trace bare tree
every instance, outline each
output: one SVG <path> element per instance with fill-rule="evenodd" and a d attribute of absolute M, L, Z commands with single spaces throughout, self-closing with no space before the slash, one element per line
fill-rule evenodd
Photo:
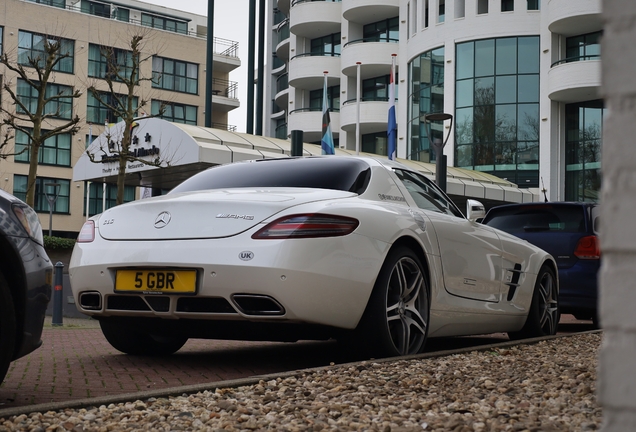
<path fill-rule="evenodd" d="M 14 84 L 10 81 L 3 83 L 2 88 L 9 96 L 13 109 L 0 107 L 3 114 L 2 123 L 11 131 L 21 131 L 28 139 L 28 145 L 17 151 L 9 151 L 8 143 L 14 138 L 9 131 L 2 137 L 3 158 L 29 152 L 29 169 L 25 202 L 34 207 L 35 199 L 35 189 L 40 149 L 48 138 L 63 134 L 75 134 L 79 129 L 78 124 L 81 118 L 71 115 L 73 99 L 79 98 L 82 93 L 77 89 L 53 86 L 53 74 L 64 59 L 71 58 L 73 54 L 65 43 L 65 39 L 57 35 L 38 35 L 39 45 L 21 53 L 19 48 L 17 58 L 11 58 L 7 52 L 0 55 L 0 63 L 18 76 L 18 82 Z M 20 87 L 29 91 L 29 97 L 19 91 Z M 49 122 L 53 118 L 56 122 Z"/>
<path fill-rule="evenodd" d="M 118 163 L 117 186 L 117 205 L 124 203 L 124 197 L 126 166 L 128 162 L 138 162 L 148 166 L 165 167 L 170 165 L 170 161 L 159 157 L 151 158 L 138 156 L 130 150 L 133 142 L 131 133 L 136 121 L 143 117 L 157 117 L 162 115 L 168 103 L 162 102 L 158 113 L 152 114 L 142 114 L 142 109 L 148 105 L 148 99 L 139 99 L 137 95 L 143 82 L 156 82 L 161 76 L 142 76 L 141 68 L 144 63 L 152 60 L 154 54 L 146 52 L 145 43 L 148 33 L 140 29 L 140 33 L 131 34 L 125 50 L 107 46 L 100 46 L 100 52 L 102 63 L 105 67 L 96 73 L 106 84 L 107 90 L 100 90 L 100 84 L 97 80 L 88 86 L 88 91 L 96 101 L 110 113 L 112 121 L 123 121 L 125 125 L 121 138 L 116 140 L 113 136 L 108 136 L 105 144 L 96 150 L 90 148 L 85 151 L 91 162 L 101 163 L 105 157 Z"/>

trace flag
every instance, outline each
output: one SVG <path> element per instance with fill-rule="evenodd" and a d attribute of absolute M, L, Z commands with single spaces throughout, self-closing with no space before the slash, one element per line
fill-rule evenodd
<path fill-rule="evenodd" d="M 394 160 L 396 157 L 396 141 L 397 129 L 395 107 L 395 90 L 394 65 L 395 55 L 393 55 L 390 77 L 389 90 L 389 99 L 388 122 L 387 137 L 388 135 L 388 156 L 389 160 Z"/>
<path fill-rule="evenodd" d="M 321 142 L 322 154 L 331 155 L 335 154 L 333 137 L 330 124 L 330 120 L 328 104 L 327 91 L 327 76 L 325 72 L 324 79 L 323 97 L 322 108 L 322 137 Z"/>

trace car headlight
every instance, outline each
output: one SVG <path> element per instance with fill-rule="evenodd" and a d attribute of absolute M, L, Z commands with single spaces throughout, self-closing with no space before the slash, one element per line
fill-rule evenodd
<path fill-rule="evenodd" d="M 42 229 L 39 219 L 35 211 L 31 208 L 27 206 L 18 204 L 15 204 L 11 207 L 14 213 L 29 236 L 31 238 L 39 244 L 43 246 L 44 243 Z"/>

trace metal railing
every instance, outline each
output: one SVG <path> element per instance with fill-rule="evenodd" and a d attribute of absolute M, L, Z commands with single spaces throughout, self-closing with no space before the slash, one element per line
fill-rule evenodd
<path fill-rule="evenodd" d="M 290 37 L 290 32 L 289 19 L 284 20 L 279 26 L 277 30 L 277 44 L 279 44 Z"/>
<path fill-rule="evenodd" d="M 389 100 L 388 96 L 383 97 L 377 96 L 372 96 L 370 97 L 361 97 L 360 100 L 362 102 L 388 102 Z M 343 102 L 343 105 L 355 103 L 357 102 L 357 99 L 350 99 Z M 397 99 L 399 98 L 395 97 L 395 101 L 399 100 Z"/>
<path fill-rule="evenodd" d="M 304 112 L 321 112 L 323 108 L 319 107 L 309 107 L 305 108 L 301 108 L 292 110 L 289 114 Z M 338 107 L 330 107 L 328 111 L 336 113 L 340 111 Z"/>
<path fill-rule="evenodd" d="M 343 0 L 293 0 L 291 4 L 292 7 L 296 5 L 297 4 L 308 2 L 314 2 L 318 1 L 329 2 L 340 2 Z"/>
<path fill-rule="evenodd" d="M 237 94 L 238 84 L 237 82 L 220 79 L 214 78 L 212 80 L 212 94 L 215 96 L 221 96 L 226 97 L 232 99 L 238 99 Z"/>
<path fill-rule="evenodd" d="M 340 53 L 319 52 L 309 52 L 311 53 L 306 53 L 298 54 L 292 57 L 291 60 L 301 57 L 311 57 L 315 56 L 330 57 L 340 57 Z"/>
<path fill-rule="evenodd" d="M 226 124 L 222 123 L 212 123 L 211 126 L 213 128 L 225 130 L 234 132 L 237 131 L 237 126 L 233 125 Z"/>
<path fill-rule="evenodd" d="M 589 55 L 570 57 L 559 60 L 553 63 L 552 63 L 551 67 L 561 64 L 574 62 L 581 61 L 596 60 L 600 60 L 602 55 L 598 54 L 593 54 L 595 55 Z"/>
<path fill-rule="evenodd" d="M 278 77 L 276 81 L 276 93 L 278 93 L 285 90 L 289 88 L 288 79 L 288 73 L 286 72 Z"/>
<path fill-rule="evenodd" d="M 360 39 L 353 40 L 345 44 L 344 47 L 355 44 L 362 43 L 376 42 L 387 43 L 399 43 L 399 39 L 397 38 L 384 38 L 380 37 L 380 38 L 373 36 L 375 37 L 368 37 Z"/>
<path fill-rule="evenodd" d="M 275 132 L 275 137 L 279 139 L 287 139 L 287 122 L 276 127 Z"/>
<path fill-rule="evenodd" d="M 181 34 L 194 37 L 201 39 L 206 39 L 208 35 L 201 35 L 194 31 L 179 31 L 176 29 L 168 29 L 156 27 L 143 22 L 139 19 L 128 18 L 127 20 L 120 20 L 117 16 L 113 16 L 111 11 L 111 16 L 105 16 L 105 14 L 97 13 L 91 13 L 86 11 L 82 11 L 81 6 L 81 2 L 77 2 L 74 6 L 70 4 L 66 5 L 66 9 L 72 11 L 99 17 L 106 19 L 152 28 L 156 30 L 168 31 L 172 33 Z M 214 37 L 213 44 L 213 52 L 216 54 L 231 57 L 238 57 L 238 42 L 226 39 Z M 111 3 L 104 3 L 102 4 L 114 6 Z M 165 17 L 159 14 L 152 14 L 161 17 Z M 164 18 L 172 19 L 171 17 L 167 16 Z"/>

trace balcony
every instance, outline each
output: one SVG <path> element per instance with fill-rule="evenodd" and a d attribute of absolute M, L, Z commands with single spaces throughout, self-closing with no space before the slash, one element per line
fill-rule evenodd
<path fill-rule="evenodd" d="M 595 58 L 581 61 L 572 61 L 572 59 L 565 59 L 555 63 L 548 73 L 548 94 L 550 99 L 557 102 L 570 103 L 592 100 L 600 98 L 599 92 L 601 84 L 601 61 L 594 56 L 589 56 Z"/>
<path fill-rule="evenodd" d="M 289 20 L 285 20 L 284 22 L 280 24 L 277 30 L 277 39 L 275 55 L 284 62 L 289 59 L 290 32 L 289 27 Z"/>
<path fill-rule="evenodd" d="M 321 140 L 322 134 L 322 108 L 302 108 L 294 110 L 289 113 L 288 122 L 289 130 L 303 130 L 303 140 L 306 142 L 317 142 Z M 340 127 L 340 113 L 337 111 L 330 111 L 330 124 L 335 138 L 337 138 Z"/>
<path fill-rule="evenodd" d="M 548 28 L 551 32 L 566 36 L 571 36 L 584 34 L 599 31 L 603 28 L 601 12 L 601 0 L 551 0 L 548 4 Z"/>
<path fill-rule="evenodd" d="M 319 88 L 323 85 L 324 79 L 324 70 L 329 72 L 328 79 L 331 83 L 328 85 L 335 85 L 340 80 L 340 58 L 338 54 L 326 53 L 308 53 L 298 55 L 292 58 L 290 62 L 289 84 L 296 88 L 309 89 L 314 89 Z"/>
<path fill-rule="evenodd" d="M 278 0 L 277 2 L 277 6 L 280 11 L 286 15 L 289 16 L 290 8 L 290 0 Z"/>
<path fill-rule="evenodd" d="M 329 34 L 340 32 L 341 26 L 341 3 L 331 0 L 320 0 L 316 1 L 300 0 L 292 0 L 292 10 L 290 16 L 290 29 L 293 34 L 311 39 Z"/>
<path fill-rule="evenodd" d="M 367 38 L 352 41 L 344 45 L 341 54 L 341 65 L 343 74 L 351 77 L 356 76 L 357 70 L 356 62 L 361 62 L 361 69 L 362 79 L 387 74 L 392 63 L 392 55 L 398 52 L 398 39 L 389 39 L 379 42 L 372 38 Z"/>
<path fill-rule="evenodd" d="M 281 107 L 286 107 L 288 103 L 289 93 L 288 77 L 288 73 L 284 73 L 278 77 L 276 81 L 276 85 L 275 104 Z"/>
<path fill-rule="evenodd" d="M 388 98 L 362 98 L 360 104 L 360 132 L 363 134 L 378 132 L 387 129 L 388 115 Z M 357 110 L 357 99 L 352 99 L 344 102 L 341 109 L 340 124 L 342 129 L 348 132 L 355 132 L 356 128 Z"/>
<path fill-rule="evenodd" d="M 382 19 L 399 15 L 399 0 L 342 0 L 342 15 L 346 20 L 361 24 L 367 24 L 378 21 Z"/>

